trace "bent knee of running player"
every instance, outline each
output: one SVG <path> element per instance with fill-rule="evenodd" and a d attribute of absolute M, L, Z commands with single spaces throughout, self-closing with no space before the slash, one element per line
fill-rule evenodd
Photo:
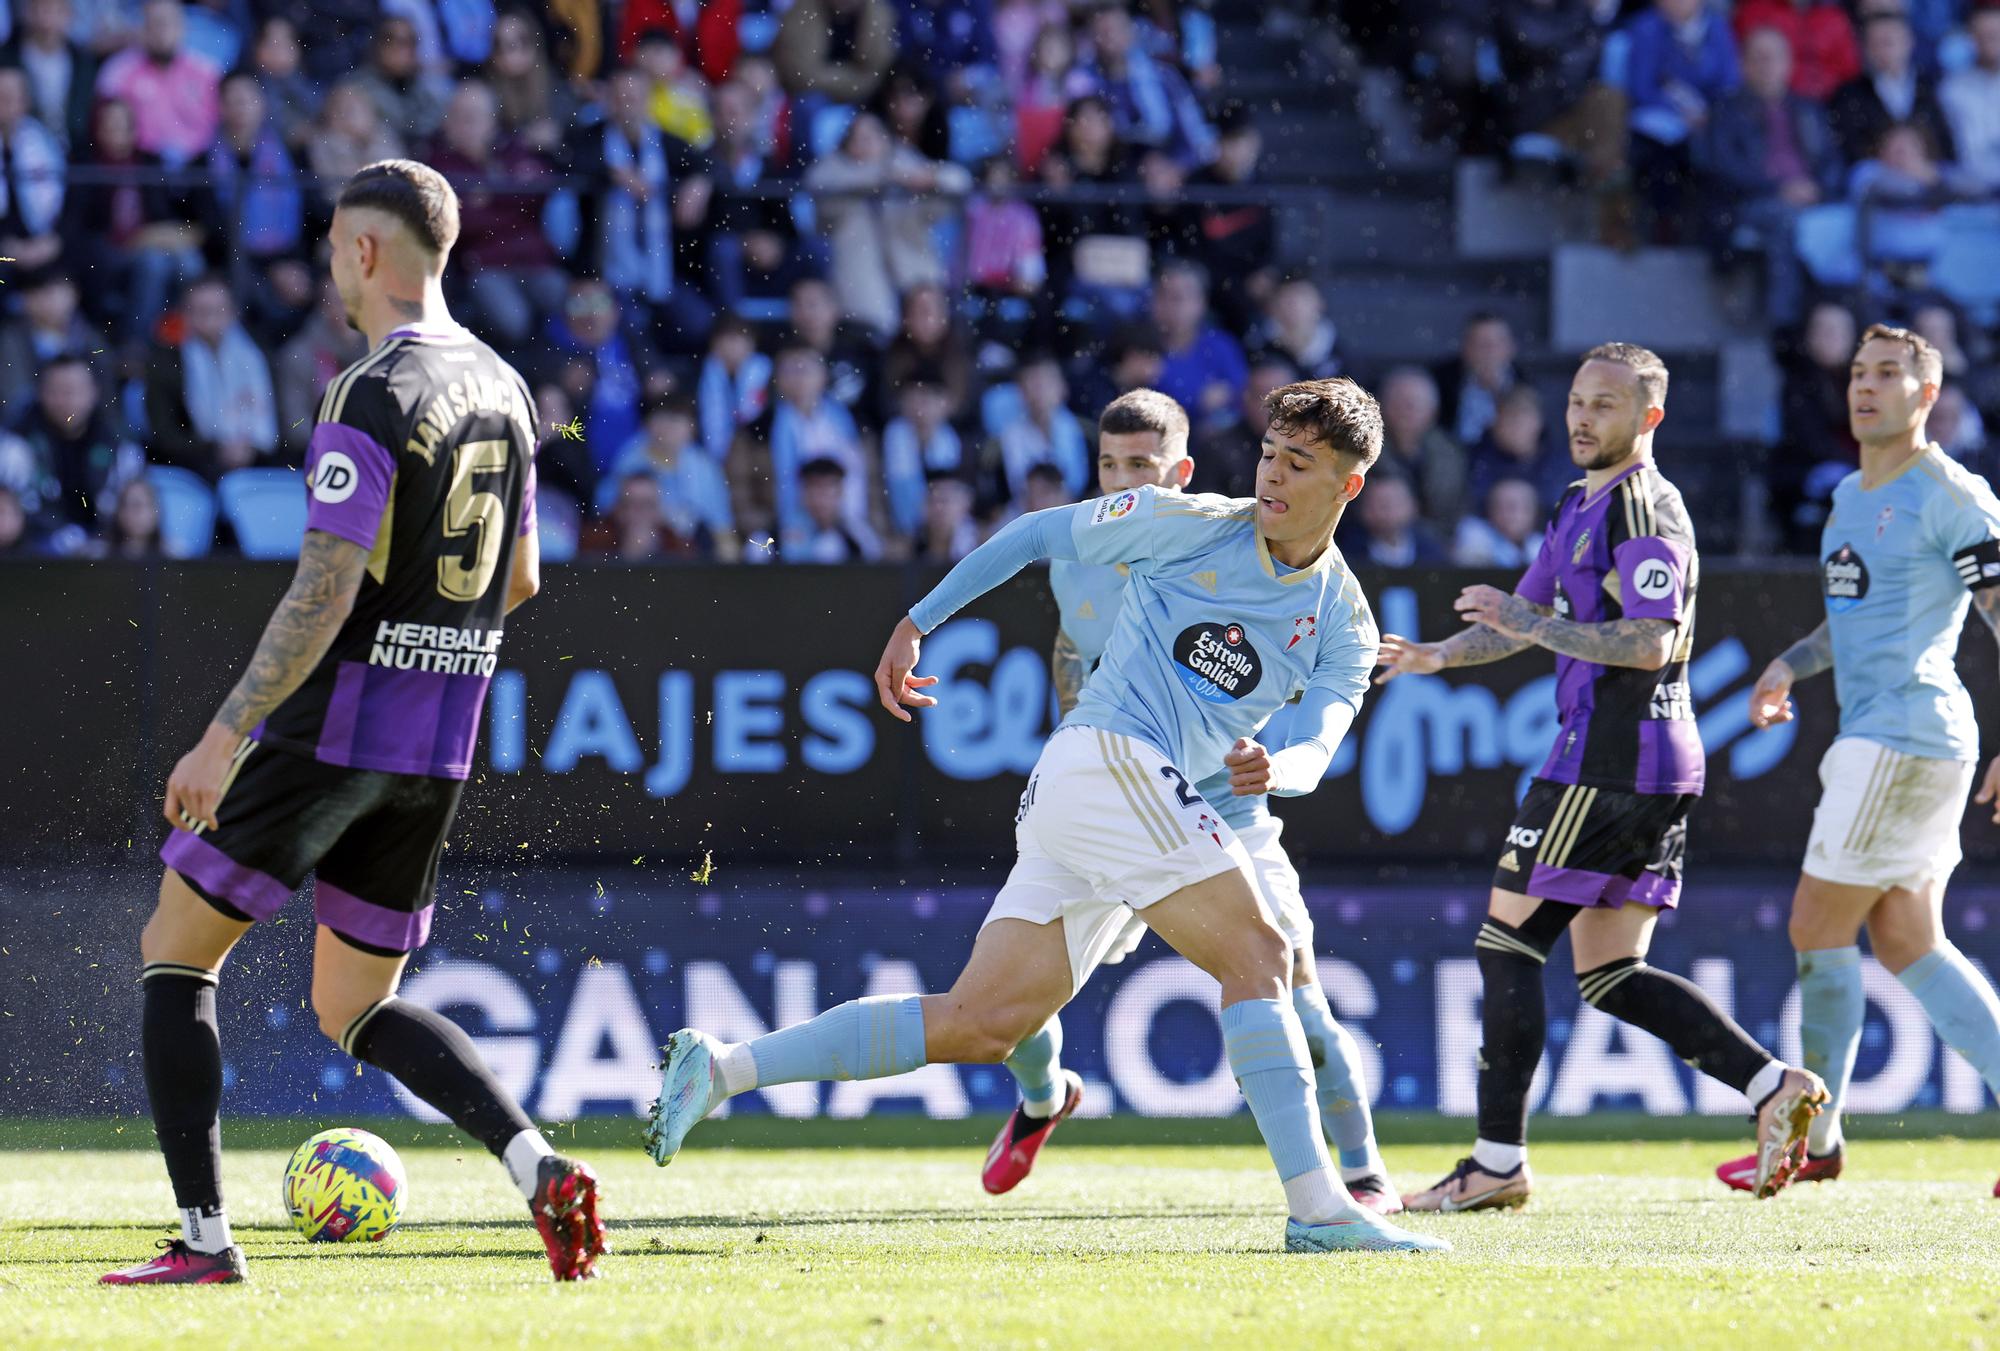
<path fill-rule="evenodd" d="M 323 925 L 317 930 L 311 1000 L 322 1033 L 341 1045 L 349 1028 L 357 1019 L 396 992 L 408 954 L 388 955 L 362 950 Z"/>
<path fill-rule="evenodd" d="M 1020 1042 L 1033 1034 L 1070 999 L 1073 983 L 1064 931 L 1061 921 L 1040 925 L 1017 919 L 1000 919 L 982 929 L 963 970 L 948 992 L 923 998 L 926 1057 L 933 1063 L 998 1063 L 1005 1060 Z"/>
<path fill-rule="evenodd" d="M 226 914 L 198 893 L 180 874 L 170 869 L 163 872 L 158 900 L 140 935 L 140 955 L 145 963 L 170 963 L 212 971 L 219 970 L 234 944 L 249 929 L 249 921 Z"/>

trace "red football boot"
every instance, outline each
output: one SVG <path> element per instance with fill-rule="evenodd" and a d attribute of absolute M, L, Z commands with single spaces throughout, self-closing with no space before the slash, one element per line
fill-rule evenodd
<path fill-rule="evenodd" d="M 1825 1156 L 1806 1155 L 1803 1163 L 1790 1178 L 1787 1185 L 1799 1183 L 1831 1181 L 1840 1177 L 1844 1163 L 1844 1147 L 1837 1147 Z M 1727 1187 L 1746 1192 L 1754 1192 L 1758 1157 L 1753 1154 L 1719 1165 L 1715 1174 Z M 2000 1186 L 1996 1186 L 1996 1195 L 2000 1195 Z"/>
<path fill-rule="evenodd" d="M 585 1164 L 558 1156 L 547 1156 L 539 1162 L 536 1194 L 530 1205 L 557 1281 L 590 1279 L 596 1275 L 595 1261 L 607 1251 L 605 1228 L 597 1212 L 597 1178 Z"/>
<path fill-rule="evenodd" d="M 1040 1150 L 1056 1127 L 1077 1109 L 1083 1096 L 1083 1084 L 1076 1072 L 1064 1070 L 1066 1093 L 1062 1107 L 1048 1119 L 1028 1116 L 1019 1103 L 993 1141 L 982 1172 L 982 1184 L 990 1194 L 999 1195 L 1010 1191 L 1029 1175 Z"/>
<path fill-rule="evenodd" d="M 218 1253 L 205 1253 L 194 1250 L 182 1239 L 163 1239 L 158 1244 L 159 1256 L 135 1266 L 105 1274 L 100 1279 L 101 1284 L 120 1286 L 180 1284 L 216 1284 L 240 1282 L 246 1278 L 247 1272 L 242 1249 L 235 1244 Z"/>
<path fill-rule="evenodd" d="M 1372 1174 L 1345 1183 L 1346 1189 L 1357 1204 L 1379 1215 L 1386 1217 L 1402 1213 L 1405 1207 L 1401 1197 L 1391 1187 L 1387 1179 L 1381 1175 Z"/>

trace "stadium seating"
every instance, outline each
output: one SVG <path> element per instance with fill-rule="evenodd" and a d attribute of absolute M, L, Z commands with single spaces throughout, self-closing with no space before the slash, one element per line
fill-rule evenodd
<path fill-rule="evenodd" d="M 217 488 L 222 510 L 235 532 L 242 555 L 254 559 L 296 559 L 306 525 L 307 503 L 303 480 L 294 470 L 250 468 L 237 470 L 222 477 Z"/>
<path fill-rule="evenodd" d="M 206 556 L 212 547 L 217 506 L 214 494 L 200 476 L 184 467 L 155 465 L 147 468 L 146 475 L 159 500 L 163 548 L 168 557 L 187 558 Z"/>

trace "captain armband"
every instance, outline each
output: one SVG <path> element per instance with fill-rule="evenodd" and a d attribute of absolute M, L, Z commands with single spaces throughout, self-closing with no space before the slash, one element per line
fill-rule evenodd
<path fill-rule="evenodd" d="M 1977 591 L 2000 584 L 2000 538 L 1990 537 L 1955 553 L 1952 557 L 1953 563 L 1968 590 Z"/>

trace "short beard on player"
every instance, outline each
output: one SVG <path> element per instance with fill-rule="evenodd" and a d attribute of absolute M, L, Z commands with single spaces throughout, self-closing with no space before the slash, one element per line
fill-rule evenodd
<path fill-rule="evenodd" d="M 1599 438 L 1594 448 L 1594 453 L 1585 458 L 1578 459 L 1574 453 L 1574 443 L 1572 443 L 1573 461 L 1578 467 L 1588 471 L 1598 471 L 1610 468 L 1629 458 L 1633 451 L 1636 438 L 1627 437 L 1614 442 Z"/>

